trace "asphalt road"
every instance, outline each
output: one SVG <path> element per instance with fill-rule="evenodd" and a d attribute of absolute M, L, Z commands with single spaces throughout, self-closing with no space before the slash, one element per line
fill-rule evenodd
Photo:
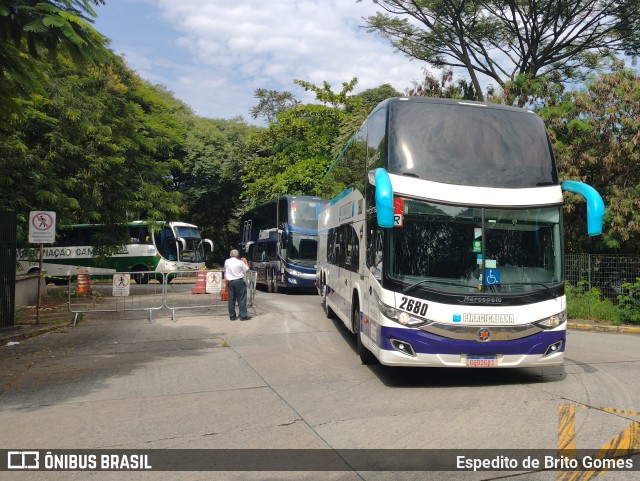
<path fill-rule="evenodd" d="M 85 316 L 78 325 L 1 347 L 0 398 L 1 449 L 41 450 L 236 449 L 446 449 L 442 455 L 483 448 L 499 455 L 513 449 L 537 451 L 571 447 L 592 451 L 630 444 L 640 450 L 640 335 L 569 331 L 565 365 L 559 368 L 500 370 L 461 370 L 362 366 L 353 337 L 337 322 L 325 318 L 316 295 L 257 293 L 253 320 L 230 322 L 223 307 L 206 311 L 184 311 L 172 322 L 170 313 L 155 314 L 149 323 L 146 315 L 96 313 Z M 291 472 L 191 471 L 182 467 L 182 471 L 127 472 L 0 472 L 0 479 L 50 480 L 75 479 L 194 479 L 310 479 L 365 480 L 494 479 L 542 480 L 570 479 L 563 471 L 448 471 L 369 471 Z M 639 479 L 640 471 L 593 473 L 596 479 Z"/>

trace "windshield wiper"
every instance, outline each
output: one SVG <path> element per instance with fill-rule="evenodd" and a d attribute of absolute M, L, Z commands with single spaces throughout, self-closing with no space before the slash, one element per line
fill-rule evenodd
<path fill-rule="evenodd" d="M 470 288 L 475 290 L 477 286 L 473 286 L 466 284 L 457 283 L 449 281 L 441 281 L 426 279 L 424 279 L 417 282 L 406 287 L 402 292 L 404 294 L 408 292 L 418 286 L 425 283 L 430 283 L 457 287 Z"/>
<path fill-rule="evenodd" d="M 511 286 L 512 285 L 533 286 L 539 286 L 543 287 L 545 293 L 551 297 L 549 298 L 554 298 L 556 297 L 553 293 L 550 287 L 543 283 L 533 282 L 519 282 L 515 283 L 510 283 Z M 505 284 L 505 285 L 509 285 L 510 284 Z"/>

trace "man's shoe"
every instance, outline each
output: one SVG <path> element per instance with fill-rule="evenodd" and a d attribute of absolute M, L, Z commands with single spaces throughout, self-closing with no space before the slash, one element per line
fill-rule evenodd
<path fill-rule="evenodd" d="M 230 320 L 233 321 L 237 320 L 237 317 L 230 317 Z"/>
<path fill-rule="evenodd" d="M 246 317 L 241 317 L 240 320 L 242 321 L 246 321 L 252 319 L 252 316 L 248 316 Z"/>

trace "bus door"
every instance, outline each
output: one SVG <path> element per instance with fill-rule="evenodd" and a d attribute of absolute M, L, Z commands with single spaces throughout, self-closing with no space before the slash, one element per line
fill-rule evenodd
<path fill-rule="evenodd" d="M 367 247 L 365 264 L 363 273 L 365 278 L 363 298 L 365 299 L 363 309 L 367 322 L 363 323 L 362 328 L 363 334 L 372 341 L 368 346 L 368 341 L 363 338 L 363 343 L 373 352 L 375 352 L 378 340 L 379 332 L 379 303 L 382 293 L 383 261 L 383 231 L 374 225 L 367 234 Z"/>
<path fill-rule="evenodd" d="M 256 282 L 266 284 L 267 278 L 266 280 L 267 264 L 267 242 L 261 242 L 259 241 L 256 243 L 249 242 L 247 246 L 248 250 L 248 258 L 250 261 L 252 270 L 256 271 Z"/>
<path fill-rule="evenodd" d="M 340 297 L 343 301 L 342 310 L 347 319 L 352 320 L 353 312 L 354 308 L 361 312 L 363 306 L 359 302 L 359 297 L 355 299 L 358 305 L 354 306 L 354 288 L 359 278 L 360 253 L 359 238 L 356 228 L 356 224 L 351 223 L 340 226 L 339 231 L 340 239 L 343 252 L 340 265 L 343 269 L 343 276 L 341 276 L 338 283 L 341 290 Z"/>

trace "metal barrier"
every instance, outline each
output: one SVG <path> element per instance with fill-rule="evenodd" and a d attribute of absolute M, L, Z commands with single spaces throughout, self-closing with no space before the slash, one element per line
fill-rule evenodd
<path fill-rule="evenodd" d="M 79 315 L 83 313 L 100 312 L 148 311 L 149 323 L 153 312 L 162 309 L 164 302 L 164 276 L 159 280 L 147 278 L 142 278 L 142 283 L 137 283 L 133 280 L 140 277 L 140 272 L 125 272 L 117 273 L 112 276 L 90 274 L 81 272 L 73 282 L 69 282 L 68 288 L 69 302 L 69 309 L 74 315 L 73 325 L 76 325 Z"/>
<path fill-rule="evenodd" d="M 246 272 L 244 278 L 247 285 L 247 307 L 253 307 L 257 283 L 257 271 L 250 271 L 252 270 Z"/>
<path fill-rule="evenodd" d="M 172 312 L 172 320 L 175 320 L 175 314 L 176 310 L 201 308 L 200 309 L 219 307 L 228 305 L 226 299 L 223 299 L 222 293 L 224 288 L 223 271 L 215 270 L 210 271 L 186 271 L 167 274 L 171 279 L 170 283 L 165 284 L 164 306 Z"/>
<path fill-rule="evenodd" d="M 177 310 L 194 309 L 227 308 L 227 298 L 223 270 L 211 270 L 209 271 L 183 271 L 149 275 L 142 275 L 138 272 L 118 272 L 111 276 L 95 275 L 80 271 L 76 280 L 70 282 L 68 287 L 69 309 L 74 315 L 74 325 L 76 325 L 79 316 L 84 313 L 103 312 L 147 311 L 150 323 L 153 312 L 165 308 L 171 311 L 172 320 L 175 321 L 175 314 Z M 247 307 L 253 307 L 256 287 L 256 273 L 250 271 L 244 276 L 247 287 Z"/>

